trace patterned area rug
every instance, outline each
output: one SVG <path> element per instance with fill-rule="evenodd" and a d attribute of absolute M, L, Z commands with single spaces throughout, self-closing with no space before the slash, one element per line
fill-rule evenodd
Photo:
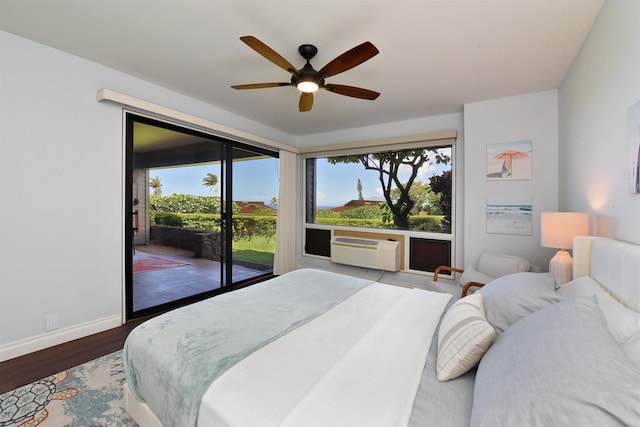
<path fill-rule="evenodd" d="M 134 254 L 133 259 L 133 273 L 139 272 L 148 271 L 166 268 L 177 267 L 181 266 L 188 265 L 187 263 L 180 262 L 141 252 L 138 251 Z"/>
<path fill-rule="evenodd" d="M 122 385 L 125 380 L 122 358 L 122 350 L 108 355 L 0 395 L 0 427 L 77 427 L 81 426 L 102 427 L 133 427 L 137 425 L 124 410 L 123 389 Z"/>

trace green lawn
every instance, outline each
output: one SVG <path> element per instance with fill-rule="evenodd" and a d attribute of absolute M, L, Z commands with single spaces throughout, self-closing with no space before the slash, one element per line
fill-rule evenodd
<path fill-rule="evenodd" d="M 272 237 L 268 243 L 266 238 L 261 236 L 253 236 L 251 241 L 245 240 L 241 240 L 233 243 L 233 259 L 237 261 L 242 261 L 265 265 L 273 265 L 275 249 L 275 241 Z"/>

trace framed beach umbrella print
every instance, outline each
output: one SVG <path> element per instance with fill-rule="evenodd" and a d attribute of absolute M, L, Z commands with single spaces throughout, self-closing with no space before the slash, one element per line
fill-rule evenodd
<path fill-rule="evenodd" d="M 486 175 L 488 180 L 528 180 L 532 179 L 532 141 L 522 141 L 487 144 L 487 171 Z"/>

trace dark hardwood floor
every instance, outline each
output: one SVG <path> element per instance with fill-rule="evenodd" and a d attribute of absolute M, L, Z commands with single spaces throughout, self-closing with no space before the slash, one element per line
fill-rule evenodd
<path fill-rule="evenodd" d="M 109 330 L 42 350 L 20 357 L 0 362 L 0 394 L 30 383 L 89 361 L 122 349 L 127 336 L 133 328 L 149 318 L 148 317 L 134 320 L 120 327 Z"/>

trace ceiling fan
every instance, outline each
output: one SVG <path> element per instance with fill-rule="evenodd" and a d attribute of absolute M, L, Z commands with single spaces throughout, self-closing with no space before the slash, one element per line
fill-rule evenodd
<path fill-rule="evenodd" d="M 292 74 L 290 82 L 262 83 L 236 85 L 230 86 L 235 89 L 254 89 L 284 86 L 296 86 L 301 92 L 298 111 L 303 112 L 312 110 L 314 98 L 313 93 L 319 89 L 324 89 L 338 94 L 363 99 L 374 100 L 381 94 L 367 89 L 346 85 L 326 83 L 325 78 L 344 72 L 368 60 L 380 52 L 372 43 L 367 41 L 355 47 L 335 58 L 318 71 L 311 66 L 310 61 L 316 54 L 318 50 L 315 46 L 308 44 L 300 45 L 298 50 L 302 57 L 306 60 L 306 64 L 299 70 L 271 48 L 253 36 L 242 36 L 241 40 L 258 53 L 276 65 Z"/>

